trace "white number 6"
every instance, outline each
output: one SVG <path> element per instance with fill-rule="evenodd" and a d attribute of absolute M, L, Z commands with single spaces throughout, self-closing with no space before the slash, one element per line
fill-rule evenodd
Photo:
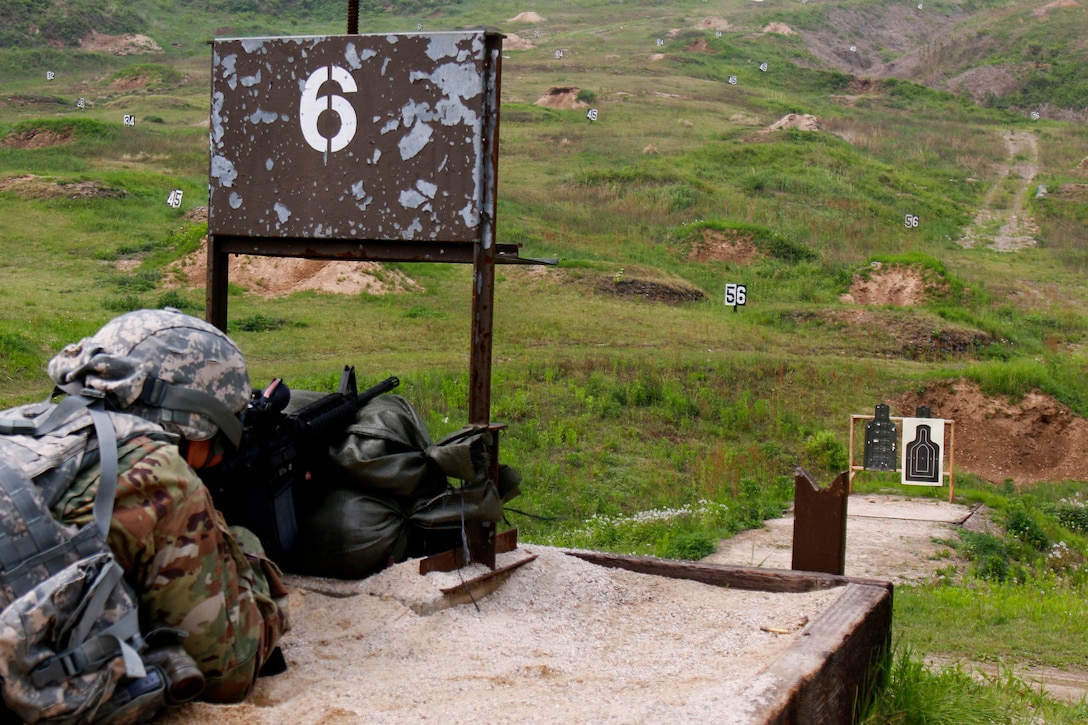
<path fill-rule="evenodd" d="M 317 96 L 319 90 L 324 83 L 331 80 L 340 86 L 342 93 L 352 93 L 357 91 L 357 86 L 353 78 L 347 70 L 338 66 L 326 66 L 317 69 L 309 77 L 305 83 L 300 101 L 299 119 L 304 138 L 311 147 L 322 152 L 335 152 L 343 149 L 352 141 L 357 129 L 357 118 L 353 107 L 343 95 L 332 94 L 325 96 Z M 340 127 L 336 134 L 330 138 L 323 136 L 318 128 L 318 119 L 323 111 L 334 111 L 340 118 Z"/>

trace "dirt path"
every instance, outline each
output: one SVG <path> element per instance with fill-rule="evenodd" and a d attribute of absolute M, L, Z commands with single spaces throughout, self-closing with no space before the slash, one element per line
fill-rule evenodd
<path fill-rule="evenodd" d="M 1023 202 L 1028 190 L 1038 171 L 1038 153 L 1036 136 L 1030 132 L 1010 132 L 1004 136 L 1007 158 L 1005 162 L 998 165 L 996 180 L 984 199 L 983 205 L 963 238 L 958 241 L 961 246 L 969 248 L 988 243 L 988 248 L 997 251 L 1016 251 L 1025 247 L 1035 246 L 1036 227 L 1033 219 L 1024 213 Z M 1012 183 L 1006 184 L 1007 178 Z"/>
<path fill-rule="evenodd" d="M 927 499 L 907 498 L 902 496 L 856 495 L 849 499 L 845 575 L 888 580 L 898 585 L 917 584 L 936 576 L 939 568 L 949 565 L 954 556 L 942 540 L 955 540 L 958 527 L 983 528 L 990 526 L 983 513 L 961 505 Z M 736 565 L 791 569 L 793 517 L 768 520 L 765 528 L 746 531 L 721 543 L 717 552 L 708 557 L 705 561 Z M 1013 668 L 1016 674 L 1027 682 L 1047 691 L 1053 697 L 1077 703 L 1088 695 L 1088 671 L 1025 666 Z M 964 667 L 990 676 L 999 674 L 997 668 L 983 663 L 963 662 Z M 931 657 L 926 662 L 935 668 L 958 664 L 950 659 Z"/>

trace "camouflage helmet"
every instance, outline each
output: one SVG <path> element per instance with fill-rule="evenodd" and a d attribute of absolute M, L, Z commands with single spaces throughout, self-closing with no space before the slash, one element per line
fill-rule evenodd
<path fill-rule="evenodd" d="M 137 415 L 160 424 L 167 430 L 194 441 L 210 439 L 221 429 L 236 445 L 242 432 L 238 414 L 246 407 L 252 393 L 244 357 L 233 341 L 213 325 L 172 308 L 160 310 L 140 310 L 124 314 L 108 322 L 93 336 L 67 346 L 48 363 L 48 373 L 60 389 L 73 395 L 90 390 L 102 395 L 113 408 Z"/>

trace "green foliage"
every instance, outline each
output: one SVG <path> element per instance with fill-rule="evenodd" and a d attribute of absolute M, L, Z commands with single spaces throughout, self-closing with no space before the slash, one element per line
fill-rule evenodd
<path fill-rule="evenodd" d="M 597 95 L 593 91 L 586 89 L 580 89 L 576 97 L 577 101 L 592 105 L 597 102 Z"/>
<path fill-rule="evenodd" d="M 0 7 L 0 48 L 39 45 L 51 43 L 74 48 L 91 28 L 105 34 L 120 34 L 137 32 L 143 28 L 144 22 L 137 12 L 126 3 L 103 3 L 96 0 L 68 0 L 64 2 L 51 2 L 47 0 L 6 0 Z"/>
<path fill-rule="evenodd" d="M 1054 507 L 1053 511 L 1061 526 L 1079 534 L 1088 534 L 1088 507 L 1078 500 L 1073 501 L 1064 501 Z"/>
<path fill-rule="evenodd" d="M 155 304 L 155 308 L 161 308 L 172 307 L 186 312 L 190 314 L 195 314 L 203 309 L 203 304 L 195 302 L 191 300 L 176 290 L 169 290 L 158 297 Z"/>
<path fill-rule="evenodd" d="M 804 442 L 804 449 L 805 455 L 824 471 L 831 473 L 839 473 L 849 469 L 849 452 L 846 446 L 840 441 L 835 433 L 829 430 L 821 430 L 808 436 Z"/>
<path fill-rule="evenodd" d="M 1018 676 L 1009 668 L 1000 667 L 994 675 L 986 675 L 959 664 L 943 667 L 928 665 L 922 656 L 909 646 L 899 645 L 883 665 L 883 680 L 888 684 L 883 693 L 864 705 L 856 720 L 861 725 L 918 724 L 933 725 L 1014 724 L 1041 720 L 1050 723 L 1074 723 L 1082 721 L 1088 712 L 1084 702 L 1068 704 L 1050 700 L 1028 681 Z"/>
<path fill-rule="evenodd" d="M 1037 551 L 1044 551 L 1050 544 L 1049 538 L 1033 515 L 1023 506 L 1016 506 L 1007 511 L 1005 527 L 1009 533 L 1020 541 L 1027 544 Z"/>
<path fill-rule="evenodd" d="M 71 136 L 81 139 L 103 138 L 110 135 L 111 129 L 106 123 L 91 118 L 40 118 L 21 121 L 14 126 L 11 133 L 16 135 L 31 134 L 55 134 L 62 137 Z"/>
<path fill-rule="evenodd" d="M 268 332 L 278 330 L 287 324 L 287 320 L 283 318 L 271 316 L 260 313 L 248 315 L 232 322 L 229 325 L 230 329 L 247 332 Z"/>
<path fill-rule="evenodd" d="M 699 560 L 717 551 L 718 542 L 717 538 L 704 531 L 696 531 L 681 534 L 669 540 L 664 553 L 664 557 L 683 560 Z"/>
<path fill-rule="evenodd" d="M 0 367 L 5 377 L 21 379 L 26 378 L 37 372 L 42 362 L 40 353 L 30 339 L 20 332 L 0 329 Z"/>
<path fill-rule="evenodd" d="M 447 316 L 445 312 L 440 310 L 436 310 L 425 306 L 417 304 L 405 311 L 404 316 L 410 319 L 442 319 Z"/>
<path fill-rule="evenodd" d="M 102 308 L 113 313 L 119 314 L 145 308 L 139 296 L 135 294 L 124 294 L 105 298 L 102 302 Z"/>
<path fill-rule="evenodd" d="M 114 75 L 113 81 L 122 83 L 136 81 L 141 81 L 145 87 L 152 88 L 178 84 L 183 78 L 182 73 L 172 66 L 160 63 L 142 62 L 125 67 Z M 160 123 L 164 121 L 160 117 L 152 116 L 145 116 L 143 120 L 150 121 L 156 117 Z"/>
<path fill-rule="evenodd" d="M 963 530 L 960 534 L 963 544 L 962 550 L 964 554 L 972 559 L 975 573 L 981 578 L 987 580 L 1004 581 L 1008 578 L 1009 566 L 1009 551 L 1003 540 L 999 537 L 986 532 L 978 532 Z"/>

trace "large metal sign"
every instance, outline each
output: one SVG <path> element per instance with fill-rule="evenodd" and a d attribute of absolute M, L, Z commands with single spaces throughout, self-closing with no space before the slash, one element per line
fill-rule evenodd
<path fill-rule="evenodd" d="M 492 29 L 452 32 L 299 37 L 218 39 L 214 41 L 211 97 L 207 319 L 226 330 L 229 254 L 244 254 L 350 260 L 472 263 L 474 269 L 470 363 L 469 418 L 472 425 L 489 424 L 494 274 L 495 263 L 520 263 L 516 245 L 495 244 L 495 222 L 502 35 Z"/>
<path fill-rule="evenodd" d="M 458 32 L 226 39 L 214 40 L 211 97 L 209 234 L 239 237 L 466 242 L 480 242 L 489 204 L 488 125 L 497 113 L 493 50 L 482 30 Z"/>

